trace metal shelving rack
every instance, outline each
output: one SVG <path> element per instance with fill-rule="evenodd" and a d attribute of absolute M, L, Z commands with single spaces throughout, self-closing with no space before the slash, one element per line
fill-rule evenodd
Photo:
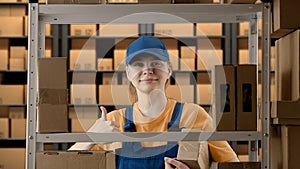
<path fill-rule="evenodd" d="M 171 4 L 119 5 L 50 5 L 40 4 L 35 0 L 29 0 L 29 36 L 28 43 L 29 47 L 28 64 L 28 100 L 27 104 L 26 157 L 26 169 L 35 169 L 35 160 L 37 151 L 43 151 L 43 143 L 91 142 L 90 141 L 104 142 L 107 141 L 133 142 L 138 141 L 174 141 L 183 140 L 187 141 L 206 140 L 250 141 L 250 156 L 251 161 L 257 161 L 258 147 L 257 149 L 258 141 L 261 140 L 262 154 L 261 168 L 265 169 L 269 169 L 269 116 L 270 112 L 269 107 L 270 102 L 269 97 L 269 75 L 270 73 L 269 67 L 270 26 L 270 3 L 256 4 L 236 5 L 230 4 Z M 204 22 L 208 22 L 235 23 L 247 21 L 250 23 L 249 32 L 249 54 L 251 63 L 257 63 L 257 48 L 258 44 L 257 25 L 257 19 L 263 17 L 263 31 L 262 42 L 263 46 L 262 75 L 262 99 L 261 103 L 262 111 L 262 132 L 254 131 L 206 132 L 187 133 L 183 132 L 159 133 L 103 133 L 99 134 L 91 133 L 72 133 L 40 134 L 36 132 L 37 99 L 37 61 L 39 57 L 44 55 L 45 45 L 45 36 L 44 28 L 46 23 L 55 24 L 59 24 L 108 23 L 120 17 L 136 13 L 142 13 L 145 12 L 151 12 L 168 13 L 183 18 L 191 23 Z M 137 23 L 141 24 L 154 23 L 178 23 L 178 20 L 171 20 L 168 18 L 137 18 L 129 18 L 123 23 Z"/>

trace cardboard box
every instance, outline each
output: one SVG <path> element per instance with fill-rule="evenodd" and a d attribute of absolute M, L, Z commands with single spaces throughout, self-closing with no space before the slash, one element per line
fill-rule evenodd
<path fill-rule="evenodd" d="M 218 65 L 216 66 L 215 67 L 215 94 L 216 111 L 216 115 L 217 129 L 218 131 L 231 130 L 231 131 L 235 130 L 236 114 L 236 97 L 235 92 L 236 88 L 235 83 L 236 79 L 235 78 L 235 67 L 231 65 Z"/>
<path fill-rule="evenodd" d="M 154 27 L 154 35 L 157 36 L 164 36 L 179 37 L 194 36 L 194 27 L 192 23 L 183 23 L 179 24 L 155 24 Z"/>
<path fill-rule="evenodd" d="M 236 96 L 235 98 L 236 92 L 236 84 L 235 67 L 231 65 L 218 65 L 216 66 L 215 67 L 215 75 L 214 79 L 215 87 L 215 98 L 216 100 L 214 101 L 216 105 L 216 122 L 217 126 L 216 130 L 221 131 L 234 131 L 236 128 Z"/>
<path fill-rule="evenodd" d="M 45 24 L 45 36 L 51 36 L 51 24 Z"/>
<path fill-rule="evenodd" d="M 68 119 L 67 104 L 56 105 L 46 104 L 40 104 L 42 105 L 38 105 L 37 122 L 37 132 L 41 133 L 56 132 L 68 132 Z"/>
<path fill-rule="evenodd" d="M 256 131 L 257 129 L 257 70 L 256 65 L 238 65 L 237 68 L 236 72 L 237 84 L 236 88 L 237 94 L 237 126 L 237 130 L 249 130 Z"/>
<path fill-rule="evenodd" d="M 96 34 L 96 25 L 94 24 L 71 24 L 70 28 L 71 30 L 71 36 L 95 36 Z"/>
<path fill-rule="evenodd" d="M 83 169 L 81 168 L 88 169 L 115 169 L 116 167 L 115 160 L 115 156 L 114 154 L 107 151 L 76 151 L 72 152 L 60 151 L 45 151 L 43 152 L 37 152 L 36 168 L 39 169 L 56 169 L 60 168 L 67 169 Z"/>
<path fill-rule="evenodd" d="M 25 59 L 23 58 L 10 58 L 9 61 L 9 70 L 25 70 Z"/>
<path fill-rule="evenodd" d="M 112 65 L 113 60 L 110 58 L 101 58 L 97 60 L 98 65 L 97 63 L 98 67 L 97 65 L 98 70 L 113 70 Z"/>
<path fill-rule="evenodd" d="M 242 22 L 240 23 L 239 24 L 239 35 L 244 36 L 248 36 L 249 34 L 249 22 Z M 257 24 L 258 28 L 258 36 L 261 36 L 262 34 L 262 21 L 260 18 L 258 21 L 258 26 Z"/>
<path fill-rule="evenodd" d="M 239 64 L 249 64 L 249 50 L 247 49 L 240 49 L 239 52 Z M 261 71 L 262 66 L 261 68 L 262 64 L 261 66 L 262 58 L 262 50 L 260 49 L 258 49 L 258 59 L 257 57 L 258 65 L 258 66 Z"/>
<path fill-rule="evenodd" d="M 74 107 L 69 107 L 69 118 L 72 119 L 96 119 L 100 118 L 98 116 L 100 110 L 98 106 L 86 107 L 82 107 L 76 106 Z"/>
<path fill-rule="evenodd" d="M 118 77 L 112 73 L 103 73 L 102 78 L 102 83 L 103 85 L 107 85 L 114 84 L 114 85 L 118 84 Z M 127 76 L 126 77 L 127 79 Z"/>
<path fill-rule="evenodd" d="M 8 139 L 9 137 L 9 119 L 7 118 L 0 118 L 0 139 Z M 0 157 L 1 159 L 1 155 Z"/>
<path fill-rule="evenodd" d="M 76 50 L 72 49 L 74 50 L 70 50 L 70 70 L 96 70 L 96 51 L 94 50 Z"/>
<path fill-rule="evenodd" d="M 298 100 L 296 101 L 276 101 L 272 102 L 271 117 L 274 118 L 290 118 L 297 119 L 297 117 L 300 121 L 300 101 Z"/>
<path fill-rule="evenodd" d="M 281 131 L 281 127 L 277 125 L 270 125 L 270 149 L 269 147 L 270 153 L 269 151 L 270 159 L 270 169 L 282 169 L 282 148 Z"/>
<path fill-rule="evenodd" d="M 8 51 L 6 50 L 0 50 L 0 70 L 8 70 Z"/>
<path fill-rule="evenodd" d="M 96 121 L 96 119 L 71 119 L 71 132 L 74 133 L 78 133 L 87 132 L 87 131 Z"/>
<path fill-rule="evenodd" d="M 9 118 L 12 119 L 24 119 L 25 117 L 25 107 L 9 107 Z"/>
<path fill-rule="evenodd" d="M 25 167 L 25 148 L 0 148 L 0 164 L 1 168 L 6 169 L 24 169 Z"/>
<path fill-rule="evenodd" d="M 115 153 L 111 152 L 106 152 L 106 169 L 116 169 L 116 157 Z"/>
<path fill-rule="evenodd" d="M 197 36 L 222 36 L 222 23 L 197 23 Z"/>
<path fill-rule="evenodd" d="M 99 85 L 99 104 L 108 105 L 112 104 L 117 105 L 130 105 L 131 103 L 129 99 L 129 89 L 128 85 Z"/>
<path fill-rule="evenodd" d="M 24 5 L 13 5 L 15 6 L 10 6 L 10 16 L 25 16 L 26 14 L 26 6 Z"/>
<path fill-rule="evenodd" d="M 11 119 L 10 127 L 11 131 L 11 138 L 25 139 L 26 133 L 26 119 Z"/>
<path fill-rule="evenodd" d="M 39 58 L 38 61 L 38 82 L 39 88 L 54 89 L 67 89 L 67 58 L 63 57 L 54 57 L 52 58 Z"/>
<path fill-rule="evenodd" d="M 194 102 L 194 86 L 192 85 L 168 85 L 166 89 L 166 96 L 169 98 L 175 99 L 176 101 L 189 102 Z"/>
<path fill-rule="evenodd" d="M 96 104 L 96 85 L 94 84 L 71 84 L 71 88 L 70 93 L 71 104 Z"/>
<path fill-rule="evenodd" d="M 5 106 L 0 106 L 0 118 L 8 118 L 9 116 L 9 108 L 11 107 Z"/>
<path fill-rule="evenodd" d="M 1 5 L 0 8 L 0 17 L 5 16 L 10 16 L 10 6 L 8 5 Z"/>
<path fill-rule="evenodd" d="M 218 163 L 218 169 L 261 169 L 261 163 L 259 162 L 226 162 L 222 163 Z"/>
<path fill-rule="evenodd" d="M 275 87 L 276 85 L 277 100 L 298 100 L 300 97 L 299 90 L 300 92 L 300 85 L 299 81 L 300 77 L 300 72 L 299 68 L 300 62 L 299 55 L 300 57 L 299 51 L 300 53 L 300 30 L 298 30 L 294 32 L 282 38 L 281 38 L 275 42 L 276 52 L 277 53 L 276 58 L 276 66 L 275 83 L 276 81 Z"/>
<path fill-rule="evenodd" d="M 24 58 L 25 56 L 26 47 L 24 46 L 10 46 L 10 58 Z"/>
<path fill-rule="evenodd" d="M 130 81 L 127 76 L 126 72 L 122 73 L 122 85 L 129 85 L 130 83 Z M 117 75 L 114 75 L 113 84 L 117 84 L 116 81 L 118 80 L 117 77 L 118 79 Z"/>
<path fill-rule="evenodd" d="M 197 70 L 213 70 L 215 65 L 221 65 L 223 62 L 223 50 L 219 49 L 213 50 L 202 50 L 202 49 L 197 51 Z"/>
<path fill-rule="evenodd" d="M 122 49 L 118 49 L 116 50 L 115 48 L 114 53 L 114 70 L 125 70 L 125 64 L 126 50 Z"/>
<path fill-rule="evenodd" d="M 8 52 L 9 46 L 9 39 L 0 39 L 0 49 L 3 50 L 7 50 Z"/>
<path fill-rule="evenodd" d="M 193 58 L 181 58 L 180 61 L 180 69 L 183 70 L 191 71 L 195 70 L 195 59 Z"/>
<path fill-rule="evenodd" d="M 300 1 L 286 0 L 274 0 L 272 4 L 273 4 L 273 8 L 272 19 L 274 28 L 273 29 L 271 36 L 273 38 L 279 38 L 284 36 L 291 32 L 300 27 L 300 23 L 299 18 L 300 17 L 299 10 Z"/>
<path fill-rule="evenodd" d="M 194 58 L 195 60 L 196 52 L 196 47 L 194 46 L 181 46 L 180 49 L 180 57 L 183 58 Z"/>
<path fill-rule="evenodd" d="M 138 32 L 138 24 L 100 24 L 99 36 L 104 37 L 135 37 L 139 35 Z"/>
<path fill-rule="evenodd" d="M 178 85 L 190 85 L 191 83 L 191 74 L 189 73 L 184 73 L 178 72 L 180 73 L 173 73 L 175 74 L 175 78 L 174 76 L 176 82 L 174 82 Z"/>
<path fill-rule="evenodd" d="M 282 160 L 283 158 L 282 168 L 287 169 L 298 168 L 299 164 L 299 161 L 298 154 L 300 150 L 300 148 L 298 145 L 298 144 L 300 141 L 300 126 L 290 126 L 286 125 L 288 126 L 281 126 L 281 130 L 282 134 L 281 136 L 282 142 Z"/>
<path fill-rule="evenodd" d="M 24 33 L 23 31 L 24 35 L 24 36 L 28 36 L 28 16 L 23 16 L 23 19 L 24 23 L 23 21 L 24 29 Z"/>
<path fill-rule="evenodd" d="M 210 84 L 197 84 L 197 104 L 204 104 L 208 105 L 212 104 L 212 85 Z"/>
<path fill-rule="evenodd" d="M 170 62 L 172 66 L 172 70 L 179 70 L 179 56 L 178 52 L 180 52 L 176 49 L 168 49 L 169 56 Z"/>
<path fill-rule="evenodd" d="M 21 16 L 8 16 L 10 17 L 2 16 L 4 17 L 0 17 L 0 24 L 1 22 L 0 29 L 0 36 L 23 36 L 23 17 Z M 20 26 L 15 26 L 15 25 L 19 25 Z"/>
<path fill-rule="evenodd" d="M 55 105 L 60 104 L 68 104 L 68 90 L 66 89 L 56 89 L 40 88 L 38 92 L 38 104 L 51 104 Z"/>
<path fill-rule="evenodd" d="M 24 104 L 24 86 L 22 85 L 0 85 L 0 104 Z"/>
<path fill-rule="evenodd" d="M 207 142 L 203 141 L 199 143 L 198 141 L 194 142 L 190 142 L 179 142 L 179 147 L 177 156 L 177 160 L 178 160 L 184 163 L 189 167 L 193 169 L 209 169 L 209 157 L 208 146 Z"/>

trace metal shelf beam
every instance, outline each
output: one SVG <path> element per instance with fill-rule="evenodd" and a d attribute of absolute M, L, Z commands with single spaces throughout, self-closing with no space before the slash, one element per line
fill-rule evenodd
<path fill-rule="evenodd" d="M 252 18 L 256 18 L 261 16 L 261 5 L 257 4 L 245 4 L 247 5 L 238 4 L 232 5 L 224 4 L 156 4 L 122 5 L 71 5 L 40 5 L 39 12 L 40 10 L 40 21 L 42 22 L 54 24 L 95 23 L 108 23 L 112 22 L 117 23 L 137 23 L 141 24 L 156 23 L 184 23 L 191 22 L 189 23 L 206 22 L 217 22 L 228 23 L 248 21 Z"/>
<path fill-rule="evenodd" d="M 68 133 L 46 134 L 37 134 L 37 142 L 50 143 L 73 142 L 141 142 L 139 141 L 145 142 L 168 141 L 190 141 L 223 140 L 238 141 L 257 140 L 261 140 L 261 133 L 254 131 L 247 131 L 239 132 L 234 131 L 230 132 L 147 132 L 139 133 L 135 132 L 113 133 Z"/>

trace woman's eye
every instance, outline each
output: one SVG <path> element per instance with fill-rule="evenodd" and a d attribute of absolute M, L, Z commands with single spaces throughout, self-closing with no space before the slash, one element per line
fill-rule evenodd
<path fill-rule="evenodd" d="M 140 62 L 137 62 L 132 65 L 135 67 L 143 67 L 144 65 L 144 64 Z"/>
<path fill-rule="evenodd" d="M 161 67 L 161 63 L 157 61 L 158 62 L 152 62 L 151 65 L 153 67 Z"/>

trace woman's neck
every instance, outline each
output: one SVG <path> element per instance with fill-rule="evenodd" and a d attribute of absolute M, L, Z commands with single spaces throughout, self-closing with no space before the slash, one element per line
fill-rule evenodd
<path fill-rule="evenodd" d="M 147 117 L 154 118 L 161 114 L 165 107 L 167 103 L 167 99 L 164 92 L 163 92 L 159 90 L 154 90 L 150 94 L 140 93 L 142 92 L 137 92 L 138 98 L 138 102 L 137 102 L 139 109 L 142 113 L 143 115 Z"/>

